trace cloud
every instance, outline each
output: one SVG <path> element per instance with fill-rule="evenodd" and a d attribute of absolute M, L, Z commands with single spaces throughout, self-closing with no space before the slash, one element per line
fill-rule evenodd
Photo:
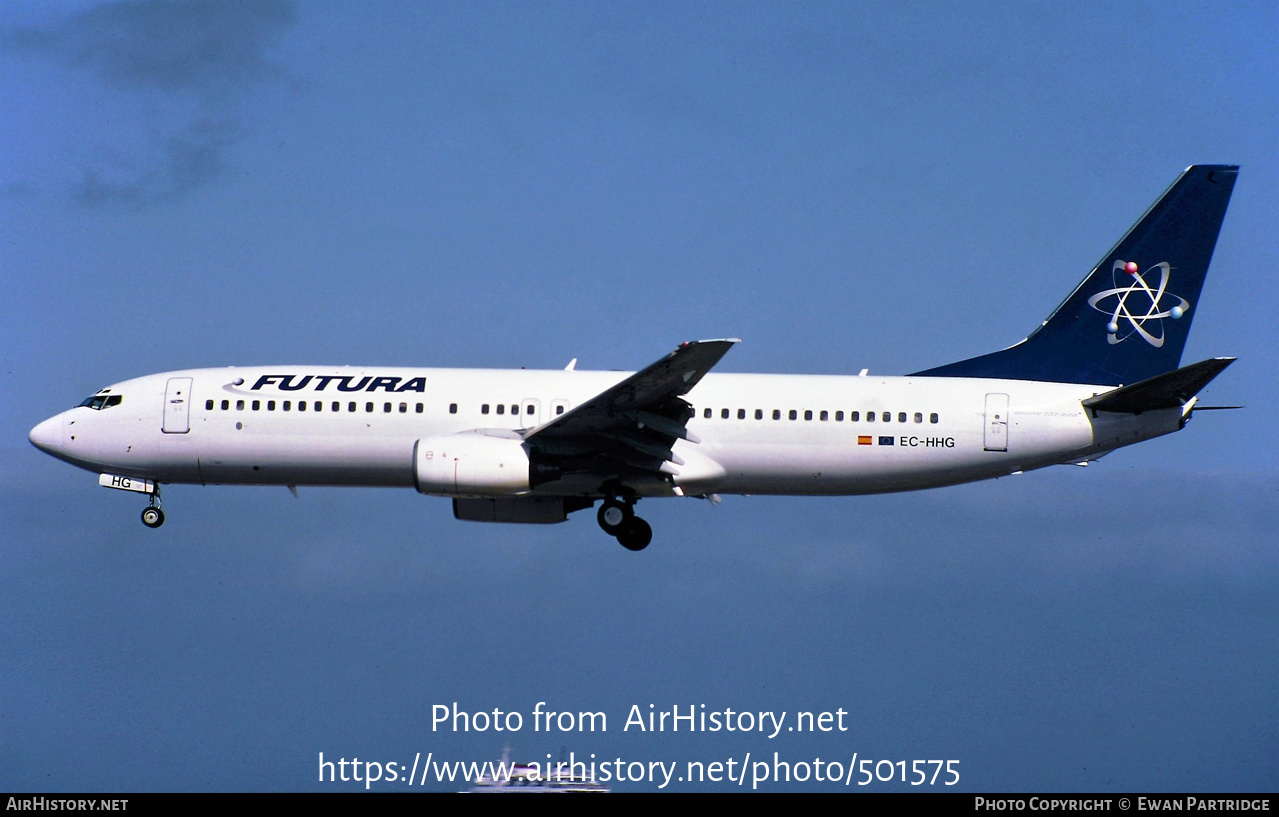
<path fill-rule="evenodd" d="M 200 119 L 181 132 L 169 135 L 162 145 L 157 145 L 151 152 L 152 165 L 139 169 L 130 168 L 123 176 L 112 177 L 100 168 L 86 167 L 75 189 L 78 199 L 83 203 L 94 206 L 117 202 L 146 206 L 188 192 L 216 178 L 223 168 L 222 152 L 240 133 L 231 121 L 220 122 L 210 119 Z"/>
<path fill-rule="evenodd" d="M 225 150 L 247 131 L 241 111 L 245 97 L 258 86 L 287 81 L 287 71 L 269 57 L 270 49 L 295 22 L 294 6 L 286 0 L 251 0 L 229 3 L 218 0 L 127 0 L 99 6 L 50 27 L 13 31 L 5 38 L 11 48 L 82 71 L 115 93 L 107 98 L 126 109 L 125 119 L 139 120 L 145 138 L 130 140 L 97 134 L 105 143 L 81 163 L 80 177 L 75 184 L 79 200 L 97 206 L 114 201 L 146 206 L 194 190 L 220 175 Z"/>

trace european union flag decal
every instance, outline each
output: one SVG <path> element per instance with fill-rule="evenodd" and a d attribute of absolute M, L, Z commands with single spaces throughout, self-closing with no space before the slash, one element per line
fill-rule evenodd
<path fill-rule="evenodd" d="M 881 446 L 890 446 L 894 444 L 894 437 L 890 436 L 880 436 L 878 439 L 878 444 Z"/>

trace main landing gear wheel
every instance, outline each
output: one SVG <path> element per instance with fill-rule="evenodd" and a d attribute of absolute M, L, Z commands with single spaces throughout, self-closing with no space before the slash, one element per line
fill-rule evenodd
<path fill-rule="evenodd" d="M 597 520 L 601 528 L 607 533 L 615 537 L 622 546 L 632 551 L 640 551 L 649 545 L 652 539 L 652 529 L 646 521 L 634 515 L 634 497 L 630 495 L 622 496 L 606 496 L 597 513 Z"/>
<path fill-rule="evenodd" d="M 617 536 L 623 529 L 629 520 L 633 519 L 633 508 L 629 505 L 614 499 L 606 499 L 597 513 L 597 520 L 601 528 L 610 535 Z"/>
<path fill-rule="evenodd" d="M 650 525 L 642 518 L 631 516 L 616 535 L 618 542 L 627 549 L 633 551 L 641 551 L 649 545 L 652 539 L 652 530 Z"/>

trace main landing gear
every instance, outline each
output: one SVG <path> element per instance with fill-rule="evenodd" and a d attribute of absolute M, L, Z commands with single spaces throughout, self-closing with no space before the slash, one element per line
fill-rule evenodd
<path fill-rule="evenodd" d="M 652 539 L 652 530 L 650 525 L 643 519 L 634 515 L 634 499 L 609 497 L 604 500 L 597 514 L 598 523 L 603 530 L 610 535 L 615 536 L 621 545 L 631 551 L 640 551 L 647 547 Z"/>
<path fill-rule="evenodd" d="M 159 528 L 164 522 L 165 516 L 161 508 L 161 503 L 159 491 L 159 485 L 155 485 L 155 492 L 150 494 L 150 505 L 141 512 L 141 519 L 143 524 L 150 528 Z"/>

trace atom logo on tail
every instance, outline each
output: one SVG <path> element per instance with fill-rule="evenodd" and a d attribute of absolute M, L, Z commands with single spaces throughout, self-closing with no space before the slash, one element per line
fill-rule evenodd
<path fill-rule="evenodd" d="M 1146 276 L 1158 270 L 1160 274 L 1157 286 L 1152 288 L 1147 282 L 1136 263 L 1115 260 L 1112 269 L 1115 287 L 1092 295 L 1088 300 L 1089 306 L 1111 317 L 1106 329 L 1108 344 L 1115 345 L 1136 334 L 1156 348 L 1162 347 L 1165 339 L 1163 318 L 1179 319 L 1190 309 L 1190 302 L 1166 290 L 1170 274 L 1169 262 L 1162 262 L 1146 270 Z M 1119 275 L 1121 271 L 1131 277 L 1132 283 L 1122 287 Z M 1165 310 L 1161 307 L 1161 303 L 1166 298 L 1178 302 Z M 1105 301 L 1114 297 L 1113 306 Z M 1126 321 L 1126 326 L 1121 327 L 1120 320 Z"/>

